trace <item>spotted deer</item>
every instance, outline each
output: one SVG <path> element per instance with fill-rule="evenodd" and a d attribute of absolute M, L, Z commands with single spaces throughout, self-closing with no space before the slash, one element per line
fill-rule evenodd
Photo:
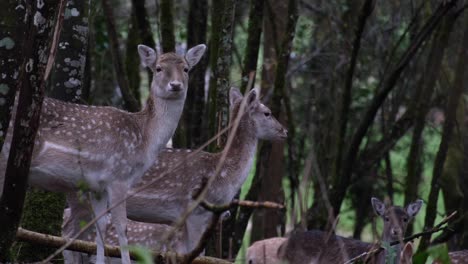
<path fill-rule="evenodd" d="M 372 249 L 376 245 L 358 240 L 333 235 L 329 235 L 322 231 L 312 230 L 304 232 L 296 232 L 282 245 L 278 252 L 280 259 L 290 263 L 299 264 L 304 263 L 343 263 L 350 259 L 359 255 Z M 406 230 L 408 224 L 419 211 L 422 205 L 422 199 L 410 204 L 405 208 L 394 206 L 385 207 L 385 204 L 376 198 L 372 198 L 372 205 L 375 211 L 384 221 L 382 240 L 383 242 L 401 241 Z M 390 254 L 387 250 L 383 250 L 370 260 L 371 263 L 385 264 L 386 260 L 393 259 L 395 264 L 404 263 L 411 263 L 411 257 L 408 258 L 408 252 L 404 251 L 400 243 L 392 247 L 396 257 L 391 259 Z M 406 246 L 411 248 L 412 252 L 412 246 Z"/>
<path fill-rule="evenodd" d="M 246 257 L 246 264 L 281 264 L 282 262 L 278 256 L 278 250 L 283 243 L 287 241 L 287 237 L 275 237 L 271 238 L 257 241 L 250 246 L 247 250 Z"/>
<path fill-rule="evenodd" d="M 202 44 L 191 48 L 184 57 L 171 53 L 158 55 L 156 51 L 144 45 L 139 45 L 138 50 L 142 63 L 151 69 L 154 73 L 149 97 L 143 110 L 136 113 L 130 113 L 111 107 L 100 107 L 74 104 L 48 98 L 44 98 L 40 121 L 40 125 L 35 142 L 28 184 L 51 191 L 72 193 L 84 188 L 90 191 L 92 209 L 95 216 L 100 216 L 109 208 L 124 198 L 129 189 L 155 161 L 158 154 L 173 134 L 182 113 L 187 91 L 189 70 L 196 65 L 204 53 L 206 46 Z M 112 221 L 119 236 L 123 263 L 131 263 L 127 249 L 126 224 L 126 207 L 124 201 L 112 209 Z M 97 263 L 104 263 L 104 249 L 103 244 L 105 232 L 102 232 L 103 236 L 97 236 Z M 11 124 L 2 153 L 3 173 L 8 155 L 12 132 Z M 106 222 L 104 218 L 97 220 L 97 228 L 105 230 Z"/>

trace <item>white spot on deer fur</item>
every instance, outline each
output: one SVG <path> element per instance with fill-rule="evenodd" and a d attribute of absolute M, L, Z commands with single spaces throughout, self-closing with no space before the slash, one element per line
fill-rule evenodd
<path fill-rule="evenodd" d="M 224 170 L 223 170 L 220 175 L 220 176 L 224 178 L 225 177 L 227 176 L 227 172 Z"/>
<path fill-rule="evenodd" d="M 68 136 L 72 136 L 72 134 L 69 130 L 66 134 Z"/>

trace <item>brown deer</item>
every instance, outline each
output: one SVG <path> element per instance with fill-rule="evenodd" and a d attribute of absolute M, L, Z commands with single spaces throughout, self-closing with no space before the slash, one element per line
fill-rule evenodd
<path fill-rule="evenodd" d="M 196 195 L 206 182 L 206 178 L 214 175 L 217 166 L 223 152 L 216 153 L 198 152 L 189 159 L 187 157 L 191 150 L 167 149 L 162 151 L 157 163 L 148 170 L 135 188 L 154 182 L 151 186 L 138 193 L 130 192 L 135 195 L 127 200 L 127 211 L 129 219 L 143 222 L 165 224 L 174 224 L 181 216 Z M 258 139 L 273 140 L 283 140 L 287 135 L 287 130 L 271 115 L 271 111 L 258 100 L 258 91 L 252 90 L 246 97 L 246 110 L 240 119 L 231 147 L 223 150 L 228 152 L 222 168 L 219 174 L 211 185 L 205 201 L 216 204 L 229 204 L 247 177 L 253 162 Z M 199 205 L 188 218 L 183 229 L 179 232 L 183 233 L 184 249 L 177 253 L 186 253 L 190 251 L 196 246 L 214 214 Z M 243 97 L 238 89 L 230 88 L 230 116 L 232 122 L 237 116 Z M 184 164 L 178 168 L 172 169 L 175 164 L 185 160 Z M 159 176 L 169 173 L 163 177 Z"/>
<path fill-rule="evenodd" d="M 200 60 L 207 46 L 201 44 L 190 49 L 184 57 L 171 53 L 159 55 L 153 49 L 143 45 L 138 45 L 138 51 L 143 64 L 149 67 L 154 72 L 150 95 L 143 110 L 136 113 L 130 113 L 111 107 L 100 107 L 74 104 L 48 98 L 44 99 L 39 128 L 36 138 L 29 177 L 29 184 L 51 191 L 73 193 L 83 187 L 90 191 L 92 208 L 95 216 L 100 216 L 112 205 L 120 202 L 130 188 L 156 160 L 158 154 L 173 134 L 181 115 L 186 97 L 188 82 L 188 71 Z M 126 210 L 125 201 L 112 209 L 112 221 L 119 236 L 123 263 L 130 263 L 129 253 L 125 246 L 127 245 L 126 228 Z M 5 144 L 3 148 L 0 164 L 4 167 L 8 156 L 12 133 L 12 125 L 10 125 Z M 104 231 L 102 236 L 97 236 L 96 241 L 98 245 L 97 256 L 97 263 L 104 263 Z M 106 221 L 102 217 L 97 223 L 97 228 L 105 231 Z M 0 179 L 2 186 L 4 179 Z"/>
<path fill-rule="evenodd" d="M 357 240 L 328 234 L 322 231 L 313 230 L 304 232 L 296 232 L 282 245 L 279 251 L 279 258 L 289 263 L 299 264 L 304 263 L 343 263 L 350 259 L 359 255 L 372 249 L 375 245 Z M 382 241 L 386 242 L 401 241 L 409 222 L 419 211 L 422 205 L 422 199 L 410 204 L 405 208 L 394 206 L 385 207 L 385 204 L 376 198 L 372 198 L 372 204 L 375 211 L 384 221 Z M 370 260 L 373 263 L 386 263 L 385 261 L 390 258 L 388 250 L 383 250 Z M 392 247 L 397 256 L 408 256 L 406 252 L 402 255 L 401 243 Z M 394 264 L 403 263 L 408 263 L 408 259 L 404 257 L 404 262 L 399 261 L 403 258 L 395 257 Z"/>
<path fill-rule="evenodd" d="M 287 241 L 287 237 L 275 237 L 271 238 L 257 241 L 250 246 L 247 250 L 246 257 L 246 264 L 281 264 L 282 262 L 278 256 L 278 250 L 283 243 Z"/>
<path fill-rule="evenodd" d="M 156 179 L 155 183 L 150 187 L 130 198 L 127 206 L 128 218 L 139 221 L 157 223 L 172 224 L 177 221 L 197 194 L 200 188 L 204 186 L 205 179 L 214 175 L 217 165 L 220 161 L 222 153 L 211 153 L 201 152 L 165 177 L 157 179 L 157 176 L 168 170 L 177 162 L 185 159 L 189 151 L 185 151 L 166 149 L 158 165 L 153 167 L 143 176 L 142 181 L 135 186 L 138 187 L 144 185 Z M 219 204 L 229 204 L 241 187 L 247 177 L 252 166 L 258 140 L 283 140 L 287 135 L 287 131 L 272 115 L 270 110 L 258 100 L 258 91 L 252 90 L 245 98 L 247 102 L 246 109 L 241 118 L 231 146 L 222 151 L 227 151 L 227 155 L 219 174 L 211 185 L 205 199 L 208 203 Z M 191 251 L 197 244 L 203 232 L 207 227 L 213 214 L 199 206 L 187 219 L 183 232 L 186 243 L 186 252 Z M 236 119 L 243 97 L 238 89 L 231 88 L 229 96 L 230 104 L 230 113 L 231 123 Z"/>

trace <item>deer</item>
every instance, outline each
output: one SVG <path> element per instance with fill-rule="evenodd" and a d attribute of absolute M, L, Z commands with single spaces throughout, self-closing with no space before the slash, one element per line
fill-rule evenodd
<path fill-rule="evenodd" d="M 138 52 L 143 65 L 150 68 L 154 73 L 151 85 L 151 90 L 144 109 L 139 112 L 131 113 L 112 107 L 73 104 L 46 97 L 43 102 L 40 123 L 35 142 L 28 181 L 29 185 L 55 192 L 74 193 L 83 189 L 88 191 L 95 218 L 104 215 L 109 208 L 112 213 L 112 223 L 118 233 L 122 256 L 122 263 L 131 263 L 127 248 L 126 225 L 126 207 L 124 197 L 134 183 L 138 181 L 156 160 L 159 153 L 174 133 L 183 109 L 188 87 L 188 71 L 200 61 L 207 47 L 203 43 L 192 48 L 183 56 L 172 53 L 159 54 L 153 49 L 144 45 L 138 45 Z M 12 125 L 10 125 L 3 149 L 0 162 L 4 173 L 12 135 Z M 97 263 L 104 263 L 104 231 L 101 236 L 96 236 L 97 250 Z M 106 219 L 98 218 L 96 226 L 97 231 L 106 229 Z M 2 186 L 4 180 L 0 179 Z"/>
<path fill-rule="evenodd" d="M 248 247 L 246 255 L 246 264 L 281 264 L 282 262 L 278 256 L 278 250 L 283 243 L 287 241 L 287 237 L 275 237 L 257 241 Z"/>
<path fill-rule="evenodd" d="M 278 251 L 279 258 L 287 263 L 343 263 L 350 259 L 370 250 L 376 247 L 374 244 L 363 242 L 362 241 L 329 234 L 325 232 L 316 230 L 312 230 L 304 232 L 296 232 L 291 235 L 286 242 L 282 244 Z M 408 224 L 418 213 L 422 205 L 422 199 L 410 204 L 404 208 L 397 206 L 387 206 L 374 196 L 371 200 L 375 213 L 382 218 L 384 222 L 382 241 L 386 242 L 401 241 L 406 230 Z M 400 243 L 392 247 L 392 251 L 395 253 L 394 264 L 404 263 L 408 263 L 408 253 L 404 251 Z M 370 261 L 372 263 L 385 264 L 387 259 L 392 259 L 389 252 L 385 249 L 376 254 Z M 412 246 L 406 245 L 411 248 L 412 253 Z M 404 249 L 409 251 L 411 249 Z"/>
<path fill-rule="evenodd" d="M 174 225 L 182 215 L 206 182 L 207 177 L 216 176 L 209 188 L 205 200 L 210 203 L 220 205 L 230 203 L 241 187 L 247 177 L 252 165 L 258 140 L 284 140 L 287 136 L 287 131 L 272 115 L 270 109 L 260 102 L 257 90 L 252 90 L 244 97 L 237 88 L 231 88 L 229 93 L 230 111 L 230 119 L 232 123 L 237 117 L 242 100 L 246 100 L 245 112 L 241 116 L 238 127 L 233 137 L 233 142 L 230 147 L 217 153 L 199 152 L 194 154 L 192 150 L 176 149 L 166 149 L 162 151 L 158 160 L 144 175 L 141 180 L 130 190 L 127 202 L 127 213 L 129 219 L 141 222 Z M 199 205 L 188 217 L 181 231 L 184 247 L 178 253 L 183 254 L 193 250 L 215 214 Z M 228 152 L 219 175 L 214 175 L 218 164 L 224 151 Z M 183 161 L 183 165 L 174 169 L 174 165 Z M 148 186 L 143 191 L 135 192 L 143 186 Z M 188 160 L 189 154 L 193 155 Z M 73 206 L 80 206 L 75 203 Z"/>

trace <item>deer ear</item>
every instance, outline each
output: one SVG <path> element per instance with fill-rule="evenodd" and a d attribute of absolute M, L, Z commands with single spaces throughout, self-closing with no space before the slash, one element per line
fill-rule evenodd
<path fill-rule="evenodd" d="M 415 202 L 410 204 L 406 207 L 406 210 L 407 212 L 410 217 L 414 217 L 419 211 L 422 206 L 423 202 L 423 201 L 419 199 Z"/>
<path fill-rule="evenodd" d="M 138 51 L 140 58 L 142 64 L 146 67 L 152 68 L 156 62 L 157 58 L 157 54 L 155 50 L 145 45 L 138 45 Z"/>
<path fill-rule="evenodd" d="M 191 68 L 197 64 L 198 63 L 205 52 L 206 48 L 206 45 L 202 44 L 201 44 L 199 45 L 198 45 L 189 49 L 185 57 L 186 60 L 190 68 Z"/>
<path fill-rule="evenodd" d="M 229 101 L 231 106 L 232 106 L 239 101 L 242 100 L 243 97 L 239 89 L 235 87 L 231 87 L 229 95 Z"/>
<path fill-rule="evenodd" d="M 400 254 L 400 263 L 405 264 L 407 264 L 412 263 L 413 249 L 413 245 L 411 242 L 407 242 L 404 246 L 404 247 Z"/>
<path fill-rule="evenodd" d="M 385 211 L 385 204 L 381 201 L 378 199 L 374 197 L 372 197 L 371 200 L 372 205 L 374 210 L 377 215 L 382 216 L 384 215 Z"/>
<path fill-rule="evenodd" d="M 248 96 L 247 99 L 247 105 L 250 105 L 257 100 L 258 100 L 258 93 L 259 93 L 257 89 L 252 89 L 247 96 Z"/>

